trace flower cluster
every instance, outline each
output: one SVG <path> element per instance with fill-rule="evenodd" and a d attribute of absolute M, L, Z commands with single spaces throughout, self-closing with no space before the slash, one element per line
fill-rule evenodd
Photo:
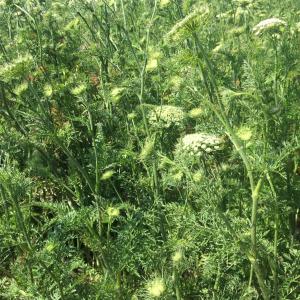
<path fill-rule="evenodd" d="M 258 36 L 266 32 L 272 32 L 280 30 L 281 28 L 286 26 L 287 24 L 286 22 L 281 20 L 277 18 L 271 18 L 262 21 L 256 25 L 253 29 L 254 34 Z"/>
<path fill-rule="evenodd" d="M 141 161 L 145 161 L 152 157 L 154 153 L 155 147 L 155 139 L 154 137 L 150 137 L 148 138 L 147 138 L 139 156 L 139 157 Z"/>
<path fill-rule="evenodd" d="M 109 219 L 112 219 L 118 217 L 120 214 L 120 210 L 117 208 L 112 207 L 108 207 L 107 209 L 107 213 L 109 217 Z"/>
<path fill-rule="evenodd" d="M 204 133 L 196 133 L 192 134 L 189 134 L 184 136 L 177 146 L 177 150 L 180 152 L 183 152 L 193 156 L 200 156 L 204 153 L 212 153 L 219 150 L 223 149 L 224 145 L 224 139 L 221 137 L 215 135 Z"/>
<path fill-rule="evenodd" d="M 168 105 L 163 105 L 155 108 L 149 113 L 149 115 L 148 119 L 151 126 L 159 128 L 166 128 L 166 129 L 171 127 L 174 126 L 181 128 L 183 127 L 184 121 L 186 117 L 186 113 L 179 107 Z"/>
<path fill-rule="evenodd" d="M 155 278 L 151 281 L 148 283 L 147 288 L 149 296 L 156 298 L 161 296 L 165 290 L 165 284 L 162 278 L 157 278 L 159 277 Z"/>
<path fill-rule="evenodd" d="M 30 70 L 34 63 L 33 58 L 30 54 L 25 54 L 27 55 L 21 56 L 2 66 L 1 65 L 0 72 L 0 79 L 4 81 L 4 82 L 8 82 L 12 79 L 16 78 L 21 77 Z"/>
<path fill-rule="evenodd" d="M 181 250 L 179 250 L 175 252 L 172 257 L 172 260 L 175 265 L 178 264 L 179 264 L 183 257 L 183 254 Z"/>

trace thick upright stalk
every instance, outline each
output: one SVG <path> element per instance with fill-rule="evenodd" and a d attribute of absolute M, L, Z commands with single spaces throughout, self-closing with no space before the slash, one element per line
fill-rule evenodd
<path fill-rule="evenodd" d="M 250 280 L 251 285 L 253 271 L 255 272 L 264 300 L 269 299 L 269 291 L 264 281 L 263 273 L 257 259 L 258 254 L 257 247 L 256 229 L 257 223 L 257 213 L 259 194 L 262 184 L 263 178 L 259 179 L 255 186 L 255 182 L 252 167 L 249 161 L 244 148 L 241 144 L 230 124 L 221 100 L 219 97 L 217 82 L 215 79 L 211 64 L 208 57 L 200 43 L 196 34 L 194 34 L 194 37 L 196 45 L 197 56 L 205 62 L 209 74 L 207 74 L 208 78 L 204 78 L 207 91 L 210 96 L 215 101 L 208 101 L 208 104 L 224 127 L 227 132 L 227 134 L 240 156 L 246 169 L 249 180 L 251 191 L 252 203 L 251 226 L 251 253 L 247 255 L 251 263 Z M 211 82 L 211 89 L 207 83 L 207 79 Z M 206 75 L 203 69 L 200 69 L 204 77 Z"/>

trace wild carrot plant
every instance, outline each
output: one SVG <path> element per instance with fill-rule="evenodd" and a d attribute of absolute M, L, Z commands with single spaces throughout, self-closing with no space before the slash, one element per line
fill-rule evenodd
<path fill-rule="evenodd" d="M 0 277 L 0 299 L 299 299 L 300 179 L 299 108 L 300 6 L 297 1 L 241 0 L 220 1 L 168 0 L 139 1 L 135 0 L 44 1 L 0 0 Z"/>

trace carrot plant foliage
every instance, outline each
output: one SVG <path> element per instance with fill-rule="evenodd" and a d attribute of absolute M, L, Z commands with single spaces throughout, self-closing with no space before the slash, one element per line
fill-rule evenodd
<path fill-rule="evenodd" d="M 64 0 L 0 0 L 0 299 L 100 299 L 163 299 L 167 300 L 212 299 L 300 299 L 300 2 L 295 0 L 92 0 L 86 1 Z"/>

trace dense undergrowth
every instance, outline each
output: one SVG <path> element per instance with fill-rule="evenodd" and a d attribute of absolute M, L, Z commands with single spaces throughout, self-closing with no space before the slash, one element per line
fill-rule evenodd
<path fill-rule="evenodd" d="M 266 0 L 172 0 L 127 0 L 51 1 L 1 0 L 0 5 L 0 290 L 0 299 L 272 299 L 300 299 L 300 215 L 297 211 L 300 207 L 300 2 L 295 0 L 276 1 Z"/>

